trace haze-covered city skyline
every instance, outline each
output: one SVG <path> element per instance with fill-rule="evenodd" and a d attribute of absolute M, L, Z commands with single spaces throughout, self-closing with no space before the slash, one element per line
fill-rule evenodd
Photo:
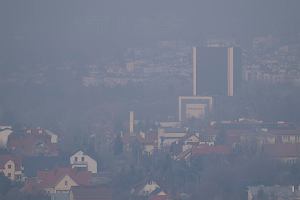
<path fill-rule="evenodd" d="M 49 1 L 27 0 L 0 0 L 0 200 L 202 200 L 292 200 L 300 198 L 300 44 L 300 1 L 294 0 L 127 0 L 120 1 L 110 0 L 53 0 Z"/>

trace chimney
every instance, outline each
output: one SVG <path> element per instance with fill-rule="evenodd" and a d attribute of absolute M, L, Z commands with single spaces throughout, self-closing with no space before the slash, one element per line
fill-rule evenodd
<path fill-rule="evenodd" d="M 134 134 L 134 112 L 132 111 L 130 111 L 130 115 L 129 128 L 130 136 L 133 136 Z"/>

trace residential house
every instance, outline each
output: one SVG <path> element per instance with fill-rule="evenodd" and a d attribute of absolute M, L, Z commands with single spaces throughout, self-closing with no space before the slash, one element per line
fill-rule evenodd
<path fill-rule="evenodd" d="M 111 188 L 104 186 L 75 186 L 71 188 L 71 189 L 69 197 L 69 200 L 112 200 L 112 192 Z"/>
<path fill-rule="evenodd" d="M 157 137 L 158 144 L 158 148 L 161 149 L 166 147 L 170 147 L 172 143 L 177 142 L 185 136 L 187 135 L 187 130 L 186 128 L 176 127 L 177 128 L 169 127 L 159 127 L 158 130 L 158 139 Z"/>
<path fill-rule="evenodd" d="M 73 169 L 74 168 L 84 168 L 88 171 L 92 173 L 97 173 L 97 161 L 88 155 L 84 152 L 80 150 L 81 151 L 78 151 L 70 157 L 70 163 Z"/>
<path fill-rule="evenodd" d="M 275 137 L 275 141 L 276 143 L 291 144 L 296 144 L 294 143 L 300 144 L 300 129 L 292 129 L 290 130 L 270 130 L 269 133 Z"/>
<path fill-rule="evenodd" d="M 13 181 L 22 181 L 23 175 L 23 168 L 21 160 L 19 157 L 11 155 L 0 155 L 0 173 L 2 173 L 8 178 Z"/>
<path fill-rule="evenodd" d="M 49 130 L 38 127 L 39 128 L 29 128 L 25 129 L 25 133 L 27 134 L 34 135 L 46 135 L 50 137 L 51 144 L 52 143 L 58 143 L 58 135 L 54 133 Z"/>
<path fill-rule="evenodd" d="M 199 138 L 199 144 L 206 144 L 212 146 L 214 146 L 216 141 L 217 135 L 215 132 L 209 131 L 208 132 L 202 133 L 197 134 Z"/>
<path fill-rule="evenodd" d="M 28 178 L 26 181 L 24 186 L 22 190 L 28 193 L 33 193 L 39 191 L 44 191 L 50 195 L 52 199 L 64 198 L 65 200 L 69 200 L 69 194 L 71 187 L 76 186 L 86 186 L 90 185 L 92 177 L 91 173 L 87 171 L 82 171 L 70 168 L 58 168 L 48 171 L 39 171 L 36 178 Z"/>
<path fill-rule="evenodd" d="M 182 148 L 182 152 L 187 151 L 185 150 L 190 149 L 194 146 L 195 146 L 199 145 L 200 141 L 199 137 L 197 135 L 193 134 L 194 135 L 191 135 L 184 137 L 182 142 L 183 142 Z"/>
<path fill-rule="evenodd" d="M 28 129 L 21 133 L 10 134 L 8 138 L 8 143 L 7 145 L 8 149 L 12 151 L 13 153 L 18 154 L 24 156 L 38 156 L 42 155 L 47 156 L 57 156 L 59 152 L 57 141 L 54 136 L 51 136 L 41 129 Z"/>

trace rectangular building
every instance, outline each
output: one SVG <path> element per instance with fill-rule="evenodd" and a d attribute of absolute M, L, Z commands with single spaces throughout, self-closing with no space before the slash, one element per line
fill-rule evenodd
<path fill-rule="evenodd" d="M 213 104 L 213 98 L 208 96 L 180 96 L 179 99 L 179 121 L 185 121 L 193 118 L 198 119 L 202 119 L 210 112 L 211 112 Z"/>

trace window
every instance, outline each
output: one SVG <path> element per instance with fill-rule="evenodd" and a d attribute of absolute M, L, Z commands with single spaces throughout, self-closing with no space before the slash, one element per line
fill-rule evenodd
<path fill-rule="evenodd" d="M 85 160 L 84 157 L 81 157 L 81 161 L 84 161 Z"/>
<path fill-rule="evenodd" d="M 12 169 L 10 168 L 12 167 L 10 163 L 8 166 L 8 169 Z"/>
<path fill-rule="evenodd" d="M 9 174 L 6 176 L 11 177 L 11 173 L 7 173 Z"/>
<path fill-rule="evenodd" d="M 78 157 L 75 157 L 75 162 L 79 161 L 78 160 Z"/>
<path fill-rule="evenodd" d="M 68 181 L 65 181 L 64 185 L 65 184 L 66 187 L 68 185 Z"/>

